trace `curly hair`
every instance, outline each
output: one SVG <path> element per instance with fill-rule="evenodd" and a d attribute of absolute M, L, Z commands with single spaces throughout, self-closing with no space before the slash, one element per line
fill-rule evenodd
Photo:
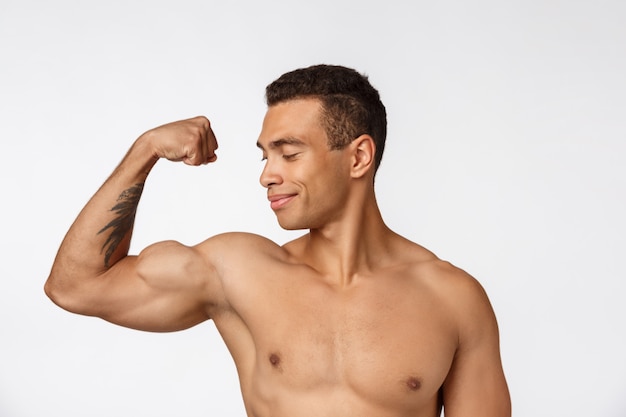
<path fill-rule="evenodd" d="M 363 75 L 352 69 L 341 66 L 327 65 L 316 65 L 305 68 L 301 68 L 284 74 L 266 87 L 266 102 L 269 106 L 295 99 L 304 98 L 315 98 L 320 100 L 322 106 L 321 115 L 321 122 L 327 134 L 330 149 L 342 149 L 362 134 L 367 134 L 372 137 L 376 146 L 375 163 L 375 172 L 379 167 L 384 149 L 387 130 L 386 110 L 380 99 L 379 93 L 370 83 L 367 76 Z"/>

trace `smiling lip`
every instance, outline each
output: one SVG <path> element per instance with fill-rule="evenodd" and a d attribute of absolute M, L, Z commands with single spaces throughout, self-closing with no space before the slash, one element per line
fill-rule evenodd
<path fill-rule="evenodd" d="M 276 210 L 281 208 L 291 201 L 296 195 L 297 194 L 279 194 L 281 195 L 276 195 L 268 196 L 268 200 L 270 201 L 270 205 L 273 210 Z"/>

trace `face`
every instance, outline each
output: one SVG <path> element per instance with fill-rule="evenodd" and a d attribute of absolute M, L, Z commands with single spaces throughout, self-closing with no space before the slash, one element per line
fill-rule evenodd
<path fill-rule="evenodd" d="M 345 206 L 350 175 L 348 153 L 344 150 L 329 150 L 327 136 L 320 122 L 320 102 L 314 99 L 297 99 L 275 105 L 268 109 L 257 145 L 262 150 L 265 165 L 259 181 L 266 188 L 271 207 L 276 214 L 281 227 L 291 230 L 320 228 L 329 223 L 339 220 Z"/>

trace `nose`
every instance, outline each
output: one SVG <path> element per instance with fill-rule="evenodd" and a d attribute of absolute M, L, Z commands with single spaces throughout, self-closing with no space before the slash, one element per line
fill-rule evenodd
<path fill-rule="evenodd" d="M 265 161 L 265 165 L 261 174 L 260 178 L 260 182 L 263 187 L 268 188 L 274 185 L 282 184 L 282 178 L 278 172 L 277 165 L 274 161 L 273 163 L 269 158 Z"/>

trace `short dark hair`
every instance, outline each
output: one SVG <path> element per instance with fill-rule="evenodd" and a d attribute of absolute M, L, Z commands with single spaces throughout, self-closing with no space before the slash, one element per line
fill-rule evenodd
<path fill-rule="evenodd" d="M 372 137 L 376 146 L 375 163 L 375 173 L 380 164 L 385 144 L 387 128 L 386 111 L 378 92 L 370 83 L 367 76 L 347 67 L 331 65 L 315 65 L 305 68 L 301 68 L 284 74 L 266 87 L 266 103 L 270 106 L 298 98 L 315 98 L 321 101 L 322 107 L 321 122 L 327 134 L 330 149 L 342 149 L 362 134 L 367 134 Z"/>

